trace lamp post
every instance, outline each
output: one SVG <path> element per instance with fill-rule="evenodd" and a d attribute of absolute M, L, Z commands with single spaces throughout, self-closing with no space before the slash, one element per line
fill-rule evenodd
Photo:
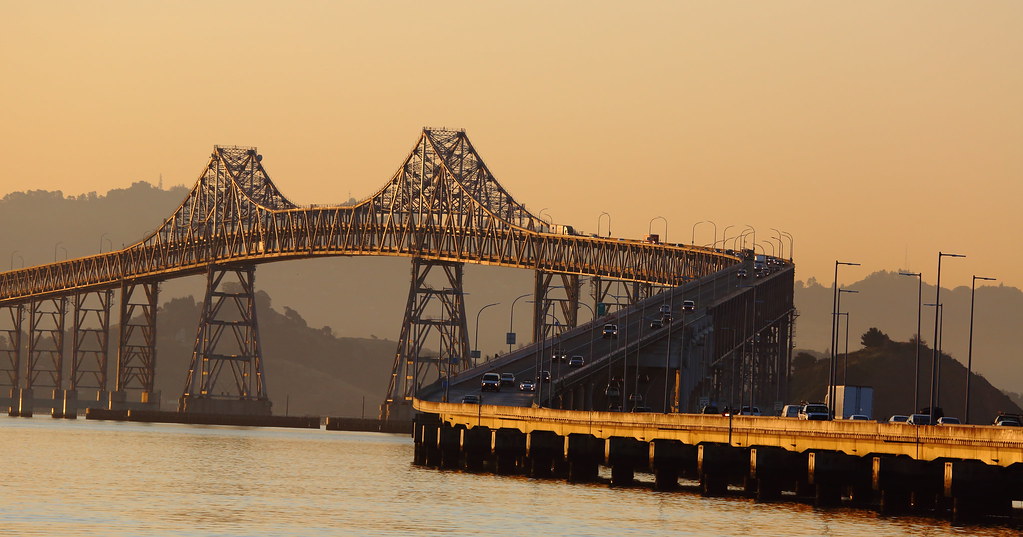
<path fill-rule="evenodd" d="M 10 259 L 10 270 L 14 271 L 13 270 L 14 259 L 17 254 L 20 254 L 20 251 L 16 250 L 11 252 Z M 17 256 L 22 259 L 22 263 L 23 265 L 24 263 L 23 258 L 19 255 Z"/>
<path fill-rule="evenodd" d="M 536 375 L 537 381 L 536 390 L 534 393 L 534 405 L 539 406 L 542 401 L 543 385 L 542 371 L 543 361 L 543 356 L 545 351 L 547 327 L 546 326 L 548 312 L 547 299 L 547 295 L 551 290 L 564 288 L 564 286 L 552 286 L 545 289 L 540 298 L 540 331 L 541 339 L 538 347 L 536 365 Z"/>
<path fill-rule="evenodd" d="M 600 226 L 603 216 L 607 216 L 608 225 L 608 229 L 607 236 L 610 237 L 611 235 L 611 217 L 609 213 L 605 212 L 601 212 L 601 213 L 598 217 L 597 236 L 600 237 Z"/>
<path fill-rule="evenodd" d="M 784 258 L 784 244 L 782 240 L 781 231 L 775 228 L 769 228 L 777 234 L 774 238 L 777 239 L 779 247 L 777 251 L 779 258 Z"/>
<path fill-rule="evenodd" d="M 847 262 L 843 262 L 835 260 L 835 273 L 833 287 L 833 308 L 831 322 L 831 349 L 830 358 L 828 396 L 828 403 L 832 412 L 834 408 L 836 367 L 837 328 L 837 315 L 839 308 L 839 289 L 837 285 L 838 269 L 840 265 L 851 266 L 859 266 L 859 263 Z"/>
<path fill-rule="evenodd" d="M 112 243 L 109 239 L 105 239 L 108 234 L 107 232 L 103 232 L 100 237 L 99 242 L 99 253 L 103 253 L 103 248 L 104 240 L 106 240 L 106 242 L 111 243 L 111 250 L 113 249 L 112 244 Z"/>
<path fill-rule="evenodd" d="M 520 296 L 514 299 L 511 307 L 509 323 L 509 331 L 506 337 L 507 342 L 508 340 L 509 352 L 512 352 L 512 345 L 515 343 L 511 340 L 514 336 L 513 324 L 514 314 L 514 309 L 515 305 L 519 299 L 527 297 L 532 295 L 532 293 L 527 293 Z"/>
<path fill-rule="evenodd" d="M 981 277 L 972 275 L 971 292 L 970 327 L 969 332 L 968 357 L 968 364 L 966 378 L 966 388 L 964 418 L 964 423 L 969 423 L 970 413 L 970 397 L 972 365 L 972 350 L 973 336 L 974 318 L 975 288 L 977 280 L 990 281 L 995 281 L 995 278 L 985 277 Z"/>
<path fill-rule="evenodd" d="M 919 385 L 920 363 L 921 334 L 922 298 L 922 273 L 918 272 L 915 273 L 901 272 L 899 274 L 905 276 L 912 276 L 918 278 L 918 310 L 917 321 L 916 344 L 913 399 L 912 408 L 914 412 L 919 409 Z"/>
<path fill-rule="evenodd" d="M 55 244 L 54 249 L 54 262 L 56 262 L 58 258 L 58 248 L 63 248 L 62 245 L 62 241 L 59 241 Z M 66 255 L 67 250 L 65 249 L 64 250 Z"/>
<path fill-rule="evenodd" d="M 845 318 L 845 346 L 843 354 L 843 385 L 848 385 L 847 376 L 848 354 L 848 340 L 849 330 L 848 326 L 849 314 L 848 312 L 839 312 L 837 315 Z"/>
<path fill-rule="evenodd" d="M 834 326 L 836 331 L 835 338 L 835 343 L 836 349 L 838 342 L 838 317 L 843 314 L 837 310 L 841 310 L 841 293 L 850 293 L 854 294 L 859 292 L 855 290 L 845 289 L 838 289 L 838 295 L 836 303 L 836 309 L 834 322 Z M 837 349 L 835 355 L 835 363 L 833 385 L 837 385 L 838 375 Z M 838 393 L 832 393 L 832 397 L 831 401 L 834 401 L 834 397 L 836 397 Z M 843 370 L 843 382 L 845 382 L 845 374 Z"/>
<path fill-rule="evenodd" d="M 648 236 L 652 234 L 652 226 L 653 222 L 659 219 L 664 222 L 664 236 L 660 242 L 667 242 L 668 223 L 666 218 L 662 216 L 656 216 L 650 220 L 648 227 Z"/>
<path fill-rule="evenodd" d="M 785 237 L 789 239 L 789 260 L 792 261 L 794 252 L 793 240 L 792 235 L 784 231 L 781 231 L 781 234 Z"/>
<path fill-rule="evenodd" d="M 473 358 L 478 360 L 480 357 L 480 352 L 478 346 L 478 341 L 479 321 L 480 315 L 482 311 L 490 307 L 495 306 L 501 303 L 492 303 L 484 306 L 478 311 L 476 318 L 476 322 L 474 340 L 474 345 Z M 476 365 L 475 363 L 472 365 Z"/>
<path fill-rule="evenodd" d="M 721 244 L 722 242 L 722 248 L 725 248 L 725 244 L 727 240 L 727 232 L 729 228 L 734 227 L 736 226 L 734 225 L 728 225 L 723 229 Z"/>
<path fill-rule="evenodd" d="M 935 422 L 935 408 L 940 402 L 940 354 L 939 343 L 936 343 L 932 353 L 932 374 L 929 411 L 931 424 Z M 953 257 L 962 258 L 967 257 L 964 255 L 939 252 L 938 257 L 936 290 L 934 303 L 938 309 L 939 313 L 935 317 L 934 340 L 938 342 L 940 337 L 941 323 L 941 303 L 940 298 L 941 262 L 943 257 Z"/>
<path fill-rule="evenodd" d="M 704 223 L 710 223 L 713 227 L 713 235 L 714 233 L 713 240 L 711 246 L 715 245 L 717 241 L 716 242 L 717 236 L 717 231 L 716 224 L 712 221 L 709 220 L 705 221 L 700 221 L 693 225 L 693 229 L 692 244 L 694 245 L 696 244 L 695 237 L 695 230 L 698 225 Z"/>

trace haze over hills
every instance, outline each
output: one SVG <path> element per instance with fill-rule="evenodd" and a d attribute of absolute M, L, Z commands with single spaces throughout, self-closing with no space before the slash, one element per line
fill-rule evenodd
<path fill-rule="evenodd" d="M 139 181 L 128 188 L 70 197 L 59 192 L 35 191 L 10 193 L 0 200 L 0 266 L 4 269 L 50 262 L 55 258 L 86 256 L 140 240 L 176 208 L 188 192 L 183 186 L 164 189 Z M 374 341 L 390 340 L 390 349 L 382 354 L 385 388 L 408 294 L 411 267 L 407 258 L 355 257 L 292 261 L 259 265 L 255 285 L 274 300 L 275 308 L 300 318 L 307 328 L 338 338 Z M 1015 337 L 1022 327 L 1023 295 L 1019 289 L 997 285 L 977 288 L 973 362 L 974 369 L 1004 391 L 1020 392 L 1023 379 Z M 843 310 L 850 312 L 850 351 L 860 348 L 858 335 L 873 325 L 898 340 L 908 340 L 916 331 L 917 279 L 880 270 L 849 286 L 860 294 L 843 294 Z M 479 313 L 478 346 L 484 356 L 507 351 L 504 335 L 509 329 L 511 303 L 533 289 L 533 272 L 506 268 L 466 265 L 464 281 L 471 344 L 477 341 L 476 318 Z M 825 351 L 829 348 L 832 289 L 812 279 L 796 283 L 795 301 L 799 314 L 795 336 L 795 347 Z M 961 362 L 966 363 L 970 297 L 969 281 L 941 291 L 945 312 L 941 350 Z M 308 374 L 301 356 L 274 339 L 273 331 L 265 328 L 262 335 L 271 390 L 291 383 L 280 376 Z M 194 338 L 194 321 L 191 329 L 180 329 L 168 351 L 161 350 L 160 367 L 182 367 L 166 373 L 174 386 L 164 399 L 178 396 Z M 160 299 L 168 317 L 203 295 L 205 282 L 200 276 L 164 282 Z M 519 342 L 528 341 L 530 305 L 526 296 L 515 307 L 514 326 Z M 923 308 L 923 340 L 929 344 L 933 338 L 933 308 Z M 924 284 L 923 302 L 933 302 L 934 286 Z M 375 398 L 367 397 L 367 409 L 383 397 L 383 387 Z M 343 411 L 351 415 L 355 410 L 349 401 Z M 276 371 L 279 363 L 291 363 L 288 369 Z M 481 307 L 493 303 L 501 304 L 480 313 Z M 284 411 L 278 394 L 275 409 Z M 581 319 L 589 319 L 585 307 Z M 188 296 L 185 302 L 171 301 Z M 336 343 L 322 343 L 325 349 Z"/>

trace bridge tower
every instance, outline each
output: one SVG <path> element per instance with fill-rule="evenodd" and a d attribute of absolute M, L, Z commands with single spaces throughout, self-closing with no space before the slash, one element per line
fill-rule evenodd
<path fill-rule="evenodd" d="M 555 274 L 538 270 L 535 274 L 535 279 L 533 303 L 533 342 L 549 339 L 556 339 L 562 332 L 578 326 L 578 318 L 579 302 L 581 287 L 579 275 L 561 274 L 561 286 L 551 286 Z M 554 303 L 560 306 L 551 310 Z"/>
<path fill-rule="evenodd" d="M 251 264 L 226 266 L 210 266 L 207 272 L 207 287 L 192 358 L 183 393 L 179 401 L 179 412 L 209 413 L 241 415 L 271 415 L 271 402 L 267 395 L 258 330 L 254 285 L 255 266 Z M 224 281 L 228 275 L 235 277 L 237 281 Z M 234 337 L 225 338 L 226 333 Z"/>
<path fill-rule="evenodd" d="M 153 281 L 123 281 L 120 288 L 119 321 L 117 364 L 114 391 L 110 393 L 109 409 L 124 409 L 133 404 L 128 402 L 127 394 L 129 390 L 140 392 L 139 402 L 145 404 L 158 407 L 159 397 L 154 390 L 156 351 L 156 328 L 159 282 Z"/>
<path fill-rule="evenodd" d="M 469 353 L 468 333 L 464 302 L 462 263 L 431 260 L 415 257 L 412 262 L 412 282 L 387 395 L 381 409 L 381 419 L 411 419 L 411 402 L 419 387 L 436 380 L 445 385 L 451 377 L 473 366 Z M 434 330 L 439 337 L 438 356 L 428 357 L 423 355 L 424 346 Z M 439 288 L 426 282 L 434 268 L 442 269 L 444 278 L 437 281 L 443 286 Z M 443 400 L 447 401 L 446 389 Z"/>
<path fill-rule="evenodd" d="M 8 413 L 12 416 L 16 415 L 18 394 L 21 384 L 21 363 L 23 342 L 22 337 L 22 328 L 24 316 L 24 305 L 18 304 L 2 307 L 6 314 L 0 314 L 0 320 L 9 322 L 0 332 L 0 384 L 3 388 L 0 398 L 8 404 Z"/>

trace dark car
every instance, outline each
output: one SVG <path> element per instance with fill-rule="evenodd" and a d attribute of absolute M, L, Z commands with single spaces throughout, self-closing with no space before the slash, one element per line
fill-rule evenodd
<path fill-rule="evenodd" d="M 826 421 L 831 419 L 830 409 L 825 404 L 807 404 L 801 408 L 798 414 L 798 419 L 805 420 L 813 420 Z"/>
<path fill-rule="evenodd" d="M 671 309 L 669 305 L 665 304 L 665 305 L 660 306 L 659 311 L 660 314 L 669 314 L 671 313 Z"/>
<path fill-rule="evenodd" d="M 542 370 L 540 373 L 538 380 L 543 382 L 548 384 L 551 380 L 551 374 L 549 370 Z"/>
<path fill-rule="evenodd" d="M 663 327 L 664 323 L 662 319 L 655 319 L 650 322 L 650 329 L 659 329 Z"/>
<path fill-rule="evenodd" d="M 482 376 L 481 383 L 481 391 L 492 391 L 499 392 L 502 384 L 501 376 L 497 373 L 486 373 Z"/>
<path fill-rule="evenodd" d="M 688 311 L 690 312 L 695 310 L 696 306 L 695 301 L 691 300 L 684 300 L 682 304 L 682 310 L 684 311 Z"/>
<path fill-rule="evenodd" d="M 519 391 L 528 392 L 535 392 L 535 385 L 534 381 L 530 380 L 525 380 L 519 383 Z"/>
<path fill-rule="evenodd" d="M 749 275 L 748 274 L 746 269 L 739 269 L 735 275 L 739 278 L 745 278 Z"/>
<path fill-rule="evenodd" d="M 715 405 L 707 405 L 702 407 L 700 413 L 703 414 L 708 414 L 713 415 L 720 414 L 719 408 Z"/>
<path fill-rule="evenodd" d="M 602 332 L 602 338 L 607 339 L 616 339 L 618 336 L 618 328 L 617 324 L 609 323 L 604 325 Z"/>
<path fill-rule="evenodd" d="M 584 360 L 583 356 L 579 355 L 572 355 L 568 362 L 569 367 L 580 367 L 584 365 Z"/>
<path fill-rule="evenodd" d="M 481 399 L 479 395 L 473 394 L 467 394 L 462 397 L 461 403 L 466 404 L 481 404 Z"/>

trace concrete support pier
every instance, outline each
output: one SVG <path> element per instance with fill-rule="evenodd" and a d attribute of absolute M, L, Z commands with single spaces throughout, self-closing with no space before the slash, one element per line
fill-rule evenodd
<path fill-rule="evenodd" d="M 568 463 L 568 481 L 573 482 L 591 482 L 596 480 L 598 476 L 598 468 L 604 454 L 604 441 L 591 435 L 574 433 L 568 435 L 564 442 L 566 459 Z"/>

